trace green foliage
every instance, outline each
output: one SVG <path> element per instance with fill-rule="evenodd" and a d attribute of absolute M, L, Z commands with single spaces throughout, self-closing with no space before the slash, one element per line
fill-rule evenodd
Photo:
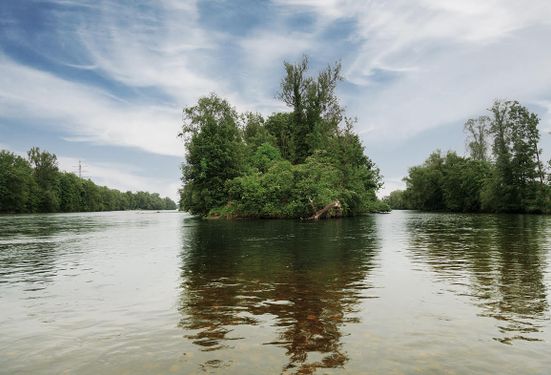
<path fill-rule="evenodd" d="M 293 122 L 293 117 L 291 113 L 275 113 L 268 117 L 265 123 L 265 127 L 275 139 L 276 145 L 280 151 L 281 155 L 287 160 L 292 161 L 296 160 L 295 153 L 296 149 Z"/>
<path fill-rule="evenodd" d="M 460 212 L 475 212 L 480 210 L 481 206 L 481 192 L 485 181 L 491 171 L 491 165 L 487 162 L 483 160 L 477 160 L 469 158 L 460 157 L 455 152 L 448 152 L 444 160 L 443 168 L 442 185 L 444 204 L 444 208 L 449 211 Z"/>
<path fill-rule="evenodd" d="M 481 116 L 475 119 L 469 119 L 464 125 L 464 129 L 467 134 L 467 148 L 472 159 L 476 160 L 485 161 L 489 161 L 489 139 L 489 131 L 491 124 L 491 120 L 489 116 Z"/>
<path fill-rule="evenodd" d="M 440 210 L 444 210 L 444 195 L 442 183 L 443 179 L 443 167 L 444 161 L 439 151 L 431 154 L 423 165 L 410 168 L 408 177 L 404 179 L 407 187 L 405 196 L 408 202 L 408 205 L 417 209 L 431 211 Z"/>
<path fill-rule="evenodd" d="M 210 215 L 222 215 L 228 217 L 248 217 L 267 218 L 308 217 L 331 202 L 338 200 L 342 205 L 342 211 L 331 213 L 335 215 L 355 215 L 367 212 L 382 211 L 387 211 L 388 207 L 377 203 L 373 190 L 368 193 L 361 191 L 352 191 L 349 186 L 358 186 L 362 188 L 367 184 L 361 180 L 362 174 L 356 175 L 352 184 L 346 184 L 342 172 L 335 164 L 334 157 L 330 157 L 325 153 L 320 151 L 306 159 L 304 163 L 294 165 L 277 154 L 272 159 L 266 158 L 262 168 L 257 169 L 252 173 L 241 176 L 228 181 L 227 185 L 230 198 L 222 211 L 217 207 L 210 211 Z M 264 151 L 268 150 L 273 151 L 269 145 L 262 145 L 257 151 L 257 155 L 265 155 Z"/>
<path fill-rule="evenodd" d="M 396 209 L 397 210 L 402 210 L 407 209 L 409 208 L 407 204 L 406 200 L 404 196 L 405 192 L 402 190 L 396 190 L 394 191 L 393 191 L 387 196 L 383 198 L 383 202 L 387 204 L 392 210 Z"/>
<path fill-rule="evenodd" d="M 411 168 L 405 180 L 407 188 L 401 197 L 401 205 L 409 208 L 430 211 L 440 210 L 470 212 L 550 212 L 551 188 L 549 180 L 545 177 L 545 170 L 540 160 L 538 117 L 515 101 L 496 101 L 491 109 L 491 116 L 484 116 L 466 121 L 465 128 L 468 134 L 467 147 L 471 157 L 461 157 L 450 151 L 444 158 L 437 152 L 433 153 L 423 165 Z M 490 143 L 492 154 L 488 155 Z"/>
<path fill-rule="evenodd" d="M 61 205 L 60 210 L 63 212 L 77 212 L 82 209 L 81 192 L 83 189 L 83 181 L 79 177 L 72 173 L 62 173 L 60 177 L 59 183 L 60 187 L 60 195 Z"/>
<path fill-rule="evenodd" d="M 36 204 L 36 195 L 38 187 L 34 178 L 32 169 L 28 161 L 21 157 L 5 150 L 0 150 L 0 212 L 7 213 L 14 212 L 28 212 L 33 211 Z"/>
<path fill-rule="evenodd" d="M 182 166 L 184 187 L 181 193 L 181 208 L 194 214 L 206 215 L 212 208 L 224 205 L 227 199 L 226 181 L 240 175 L 244 168 L 244 144 L 238 124 L 238 114 L 227 102 L 213 94 L 199 99 L 197 105 L 184 109 L 185 121 L 181 135 L 185 139 L 187 150 L 186 163 Z"/>
<path fill-rule="evenodd" d="M 331 138 L 330 151 L 332 162 L 340 173 L 340 183 L 343 188 L 343 195 L 340 200 L 350 215 L 355 215 L 373 211 L 373 207 L 378 207 L 375 211 L 386 211 L 380 208 L 385 206 L 373 206 L 373 202 L 377 202 L 375 192 L 382 187 L 382 179 L 379 170 L 371 160 L 364 153 L 364 149 L 358 136 L 352 131 L 353 121 L 349 119 L 345 119 L 345 125 L 343 129 L 338 129 L 334 137 Z"/>
<path fill-rule="evenodd" d="M 293 217 L 309 217 L 312 213 L 339 198 L 339 174 L 337 169 L 330 165 L 330 161 L 319 155 L 310 156 L 303 164 L 294 165 L 285 160 L 273 161 L 265 173 L 259 172 L 238 177 L 228 182 L 231 199 L 229 203 L 233 208 L 232 213 L 237 216 L 274 218 Z"/>
<path fill-rule="evenodd" d="M 200 99 L 197 105 L 184 109 L 185 119 L 182 132 L 187 150 L 186 161 L 182 169 L 184 186 L 181 190 L 180 208 L 195 214 L 206 216 L 274 218 L 307 217 L 337 200 L 341 208 L 333 207 L 326 216 L 354 215 L 389 209 L 387 205 L 379 202 L 374 194 L 381 185 L 379 170 L 365 154 L 359 138 L 352 130 L 353 121 L 343 117 L 344 112 L 335 94 L 336 85 L 340 79 L 340 64 L 329 66 L 315 77 L 307 76 L 308 61 L 305 57 L 300 64 L 285 63 L 286 76 L 282 80 L 279 98 L 293 110 L 289 113 L 274 113 L 265 120 L 258 114 L 247 113 L 241 116 L 224 100 L 212 95 Z"/>
<path fill-rule="evenodd" d="M 282 160 L 281 154 L 277 148 L 268 143 L 264 143 L 259 145 L 251 156 L 250 161 L 251 166 L 259 171 L 263 173 L 266 172 L 269 167 L 277 161 Z"/>
<path fill-rule="evenodd" d="M 170 198 L 162 198 L 157 194 L 153 194 L 142 192 L 134 193 L 130 192 L 122 193 L 120 191 L 96 185 L 90 180 L 81 179 L 73 173 L 59 172 L 57 165 L 57 159 L 55 155 L 33 147 L 28 153 L 28 160 L 5 150 L 0 150 L 0 213 L 68 212 L 97 211 L 135 209 L 176 209 L 176 205 Z"/>
<path fill-rule="evenodd" d="M 294 163 L 300 163 L 317 150 L 326 149 L 331 138 L 335 134 L 342 119 L 344 110 L 341 106 L 335 92 L 337 84 L 342 79 L 340 62 L 328 67 L 320 72 L 316 78 L 307 75 L 310 64 L 306 55 L 301 62 L 296 64 L 284 63 L 286 75 L 282 80 L 279 98 L 288 106 L 294 110 L 289 118 L 291 126 L 291 133 L 294 149 L 291 153 L 294 157 Z"/>
<path fill-rule="evenodd" d="M 545 200 L 549 199 L 546 186 L 543 166 L 540 160 L 541 151 L 538 146 L 539 138 L 538 124 L 539 120 L 536 115 L 532 113 L 515 101 L 508 101 L 502 102 L 496 101 L 491 109 L 493 116 L 490 128 L 490 134 L 494 137 L 493 150 L 495 161 L 495 170 L 491 178 L 487 183 L 484 195 L 483 205 L 486 210 L 498 212 L 540 212 L 546 209 L 542 205 Z"/>
<path fill-rule="evenodd" d="M 59 177 L 59 172 L 57 164 L 57 157 L 53 154 L 47 152 L 43 152 L 37 147 L 33 147 L 27 153 L 29 161 L 33 169 L 33 176 L 39 188 L 38 193 L 38 212 L 55 212 L 59 211 L 60 204 Z"/>
<path fill-rule="evenodd" d="M 266 126 L 263 117 L 257 113 L 247 113 L 242 116 L 244 124 L 243 139 L 247 147 L 247 153 L 253 153 L 261 144 L 268 144 L 276 146 L 276 139 L 274 135 L 270 133 L 270 132 Z"/>

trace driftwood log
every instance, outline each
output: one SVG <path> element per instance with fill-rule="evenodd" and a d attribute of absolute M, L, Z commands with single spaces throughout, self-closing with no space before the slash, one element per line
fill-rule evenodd
<path fill-rule="evenodd" d="M 317 220 L 324 216 L 329 210 L 334 209 L 341 209 L 341 206 L 340 201 L 336 200 L 332 202 L 331 202 L 321 209 L 315 212 L 312 216 L 307 219 L 310 220 Z"/>

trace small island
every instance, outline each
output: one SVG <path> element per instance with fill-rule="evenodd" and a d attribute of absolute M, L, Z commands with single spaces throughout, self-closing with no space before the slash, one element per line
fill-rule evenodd
<path fill-rule="evenodd" d="M 180 209 L 202 217 L 215 218 L 291 218 L 314 219 L 358 215 L 389 210 L 388 205 L 376 199 L 376 191 L 383 185 L 379 170 L 365 153 L 359 137 L 353 130 L 355 119 L 348 117 L 335 92 L 338 82 L 342 80 L 340 63 L 329 65 L 316 76 L 308 76 L 309 58 L 305 57 L 298 64 L 284 63 L 285 74 L 277 97 L 290 108 L 289 112 L 274 113 L 266 118 L 258 113 L 240 113 L 227 101 L 214 94 L 199 99 L 196 105 L 184 108 L 184 122 L 180 136 L 185 140 L 186 160 L 182 167 L 183 187 L 180 191 Z"/>

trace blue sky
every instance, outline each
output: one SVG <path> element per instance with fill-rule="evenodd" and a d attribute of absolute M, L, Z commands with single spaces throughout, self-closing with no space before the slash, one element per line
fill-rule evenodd
<path fill-rule="evenodd" d="M 283 72 L 282 61 L 298 61 L 304 53 L 311 57 L 312 71 L 341 59 L 345 78 L 338 90 L 349 115 L 358 117 L 357 127 L 369 155 L 381 169 L 386 184 L 382 194 L 404 185 L 401 180 L 410 166 L 420 163 L 434 149 L 465 151 L 462 125 L 467 118 L 484 114 L 495 98 L 518 99 L 541 117 L 542 145 L 547 161 L 551 154 L 551 7 L 549 0 L 514 1 L 504 0 L 402 0 L 358 1 L 337 0 L 211 1 L 124 1 L 16 0 L 0 2 L 0 147 L 21 153 L 35 145 L 57 154 L 62 168 L 74 172 L 79 159 L 84 161 L 85 175 L 102 184 L 121 189 L 154 191 L 176 198 L 184 152 L 183 144 L 176 136 L 181 125 L 182 108 L 194 103 L 199 97 L 214 91 L 228 100 L 241 111 L 258 111 L 265 115 L 287 109 L 275 99 Z"/>

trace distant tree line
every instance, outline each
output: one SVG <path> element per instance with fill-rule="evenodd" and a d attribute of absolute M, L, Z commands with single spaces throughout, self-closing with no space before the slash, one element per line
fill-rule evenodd
<path fill-rule="evenodd" d="M 444 155 L 439 151 L 433 152 L 423 164 L 409 169 L 409 174 L 404 180 L 406 184 L 406 190 L 393 192 L 384 200 L 394 209 L 413 209 L 431 211 L 482 212 L 537 213 L 551 213 L 551 176 L 549 172 L 550 161 L 547 168 L 542 162 L 539 144 L 540 134 L 538 128 L 539 119 L 536 114 L 530 112 L 516 101 L 496 101 L 490 110 L 490 115 L 468 120 L 464 126 L 467 137 L 467 148 L 470 156 L 462 157 L 451 151 Z"/>
<path fill-rule="evenodd" d="M 102 211 L 140 209 L 158 210 L 163 209 L 176 209 L 176 204 L 169 198 L 162 198 L 156 193 L 139 192 L 135 193 L 129 191 L 123 192 L 103 186 L 98 186 L 89 179 L 80 178 L 73 173 L 63 172 L 58 169 L 57 156 L 34 147 L 27 153 L 27 159 L 6 150 L 0 150 L 0 213 L 29 213 Z"/>
<path fill-rule="evenodd" d="M 378 201 L 375 194 L 382 184 L 379 170 L 366 155 L 358 135 L 353 132 L 354 120 L 346 117 L 335 92 L 337 84 L 341 79 L 341 65 L 338 63 L 323 70 L 316 76 L 308 75 L 309 64 L 306 56 L 299 64 L 284 63 L 285 73 L 278 96 L 292 111 L 275 113 L 265 118 L 257 113 L 239 113 L 225 100 L 213 94 L 199 99 L 198 104 L 184 109 L 184 124 L 180 136 L 184 137 L 187 151 L 186 160 L 182 168 L 184 185 L 180 192 L 180 209 L 203 216 L 274 218 L 334 216 L 354 215 L 375 211 L 388 210 L 388 206 Z"/>

